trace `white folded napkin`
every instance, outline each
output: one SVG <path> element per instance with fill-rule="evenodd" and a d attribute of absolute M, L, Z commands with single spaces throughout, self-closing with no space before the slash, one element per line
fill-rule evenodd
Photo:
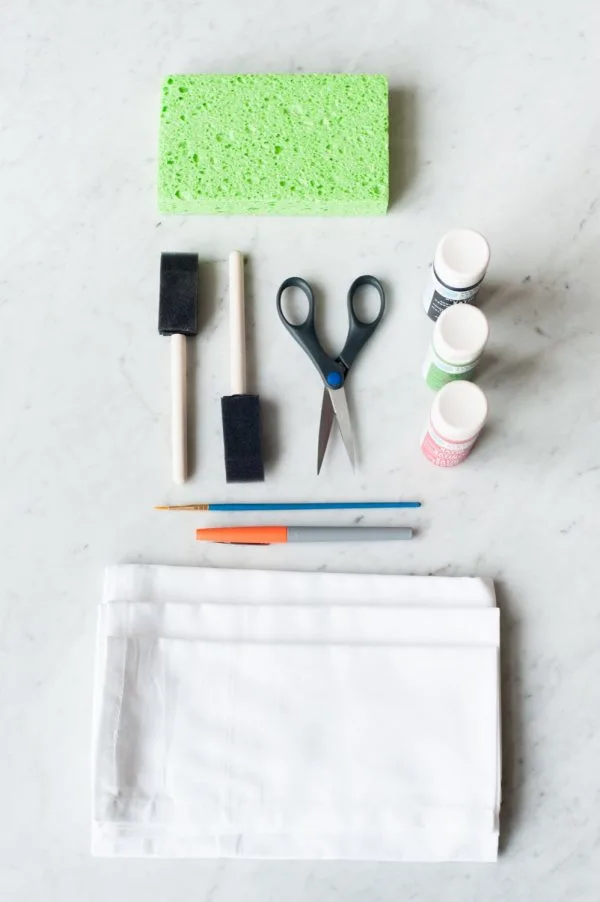
<path fill-rule="evenodd" d="M 428 861 L 459 860 L 492 861 L 497 857 L 500 786 L 498 653 L 499 623 L 492 584 L 481 580 L 339 574 L 217 570 L 132 565 L 108 568 L 99 619 L 95 705 L 93 854 L 181 857 L 329 858 Z"/>

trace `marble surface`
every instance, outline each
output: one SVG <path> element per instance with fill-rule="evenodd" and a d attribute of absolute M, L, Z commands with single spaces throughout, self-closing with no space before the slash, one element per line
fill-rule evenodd
<path fill-rule="evenodd" d="M 588 0 L 477 0 L 353 3 L 211 2 L 5 0 L 0 7 L 0 548 L 0 897 L 8 902 L 203 899 L 213 902 L 328 902 L 332 900 L 486 902 L 597 900 L 599 879 L 600 621 L 595 572 L 599 530 L 599 400 L 594 376 L 600 336 L 598 305 L 600 225 L 599 5 Z M 95 613 L 105 563 L 125 560 L 232 566 L 486 575 L 497 580 L 503 620 L 504 794 L 501 858 L 497 866 L 398 866 L 373 864 L 100 861 L 89 858 L 89 757 Z M 154 198 L 159 78 L 169 71 L 385 72 L 391 82 L 392 207 L 389 216 L 375 220 L 173 219 L 158 217 Z M 419 375 L 430 327 L 419 303 L 429 260 L 440 234 L 459 223 L 481 229 L 490 239 L 493 257 L 483 301 L 493 332 L 481 379 L 492 409 L 489 429 L 469 462 L 451 472 L 434 470 L 421 456 L 418 443 L 431 398 Z M 421 537 L 401 546 L 259 548 L 196 547 L 192 533 L 200 517 L 154 514 L 154 503 L 225 498 L 335 498 L 420 497 L 426 503 L 419 516 L 365 517 L 364 522 L 414 523 Z M 350 280 L 365 271 L 386 282 L 390 315 L 348 383 L 361 447 L 361 470 L 353 477 L 337 441 L 319 478 L 313 473 L 321 385 L 276 318 L 273 295 L 281 279 L 296 272 L 315 282 L 327 298 L 321 327 L 333 347 L 345 332 L 344 295 Z M 170 485 L 168 449 L 168 347 L 156 334 L 158 258 L 162 250 L 195 251 L 203 260 L 202 331 L 193 355 L 197 468 L 193 480 L 180 491 Z M 236 489 L 224 486 L 219 397 L 229 391 L 224 304 L 227 254 L 234 246 L 248 253 L 251 380 L 265 404 L 270 462 L 266 485 Z"/>

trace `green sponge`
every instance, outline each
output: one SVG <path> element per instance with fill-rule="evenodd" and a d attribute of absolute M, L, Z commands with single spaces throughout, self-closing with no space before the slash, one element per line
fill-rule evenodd
<path fill-rule="evenodd" d="M 342 215 L 347 216 L 385 214 L 388 202 L 388 88 L 385 76 L 299 74 L 295 75 L 175 75 L 167 77 L 163 83 L 158 174 L 158 192 L 160 212 L 186 214 L 218 214 Z"/>

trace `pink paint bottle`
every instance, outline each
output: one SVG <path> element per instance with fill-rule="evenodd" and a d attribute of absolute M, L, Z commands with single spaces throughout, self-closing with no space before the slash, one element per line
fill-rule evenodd
<path fill-rule="evenodd" d="M 429 425 L 422 440 L 421 448 L 428 460 L 439 467 L 452 467 L 466 459 L 474 445 L 487 417 L 488 407 L 486 396 L 479 387 L 469 381 L 453 381 L 444 386 L 436 395 L 432 406 Z"/>

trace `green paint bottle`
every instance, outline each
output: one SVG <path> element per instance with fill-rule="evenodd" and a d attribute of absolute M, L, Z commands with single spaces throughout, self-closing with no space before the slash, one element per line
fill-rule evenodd
<path fill-rule="evenodd" d="M 429 387 L 437 391 L 450 382 L 457 380 L 470 380 L 485 348 L 489 333 L 487 319 L 480 309 L 467 303 L 457 303 L 445 309 L 438 318 L 435 324 L 429 349 L 423 367 L 423 375 Z"/>

